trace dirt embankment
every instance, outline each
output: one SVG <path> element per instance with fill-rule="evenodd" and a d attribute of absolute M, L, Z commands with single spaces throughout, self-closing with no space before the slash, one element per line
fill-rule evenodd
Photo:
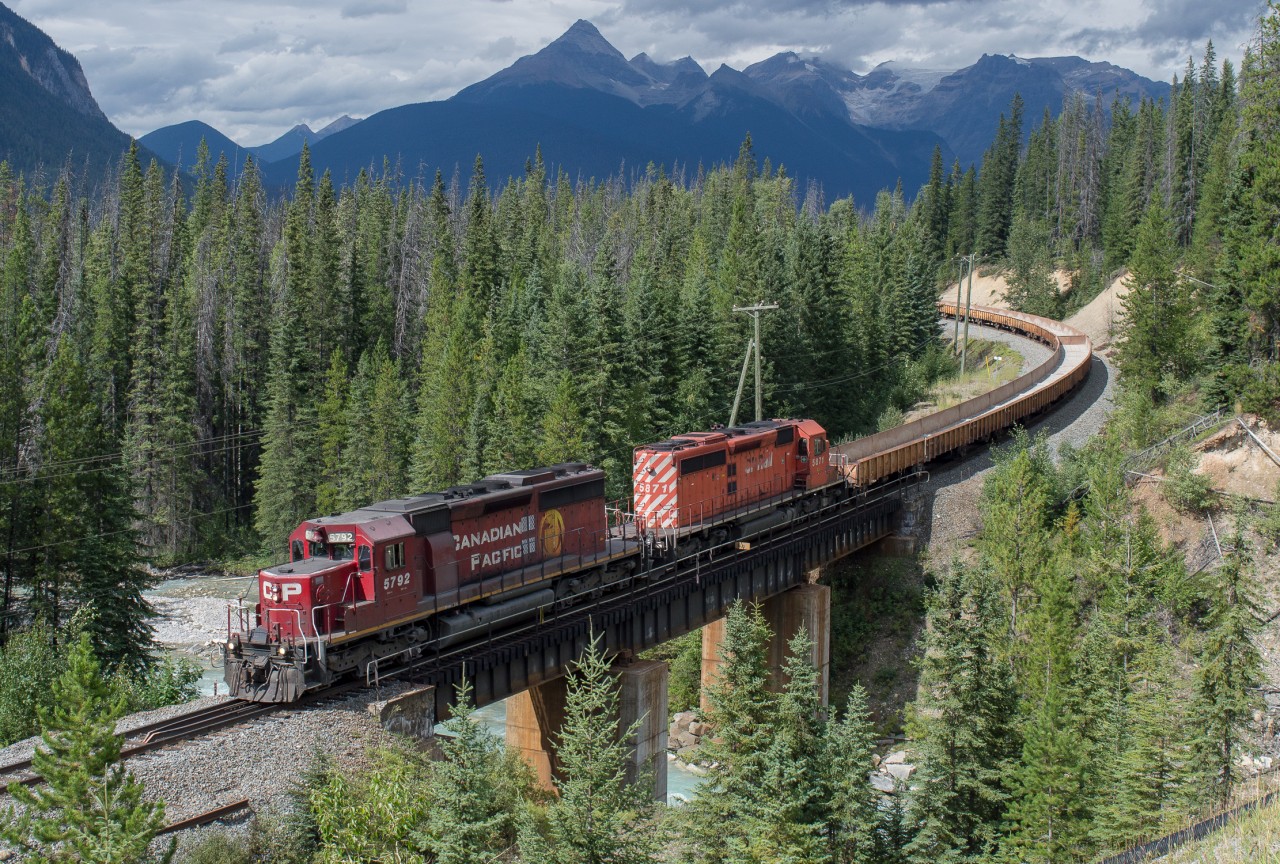
<path fill-rule="evenodd" d="M 1128 276 L 1127 271 L 1118 276 L 1096 297 L 1064 321 L 1089 335 L 1096 350 L 1110 346 L 1118 332 L 1123 311 L 1122 300 L 1129 291 L 1125 283 Z M 972 304 L 1008 309 L 1006 300 L 1009 284 L 1004 274 L 979 271 L 974 274 L 972 290 Z M 1061 292 L 1066 293 L 1070 285 L 1070 272 L 1059 269 L 1053 274 Z M 941 295 L 942 299 L 954 300 L 956 296 L 956 284 L 951 282 Z M 968 279 L 960 290 L 962 303 L 968 291 Z"/>
<path fill-rule="evenodd" d="M 1164 541 L 1181 551 L 1190 573 L 1207 571 L 1219 562 L 1219 548 L 1229 551 L 1235 533 L 1237 504 L 1246 504 L 1249 515 L 1243 536 L 1253 552 L 1256 585 L 1264 621 L 1280 608 L 1280 547 L 1251 524 L 1264 518 L 1280 487 L 1280 466 L 1242 427 L 1235 418 L 1192 448 L 1197 460 L 1192 472 L 1209 478 L 1213 490 L 1223 497 L 1208 513 L 1184 512 L 1170 504 L 1164 471 L 1158 467 L 1138 469 L 1148 476 L 1138 478 L 1134 493 L 1135 503 L 1144 507 L 1153 519 Z M 1280 688 L 1280 619 L 1265 624 L 1257 641 L 1264 659 L 1265 688 Z M 1280 694 L 1267 695 L 1269 710 L 1260 752 L 1274 754 L 1280 751 Z M 1280 430 L 1273 430 L 1257 418 L 1247 415 L 1241 418 L 1272 452 L 1280 455 Z"/>

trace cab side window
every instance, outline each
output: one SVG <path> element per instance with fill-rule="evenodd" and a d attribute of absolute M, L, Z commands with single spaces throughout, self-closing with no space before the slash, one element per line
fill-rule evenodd
<path fill-rule="evenodd" d="M 361 544 L 358 548 L 358 566 L 361 571 L 367 571 L 371 569 L 372 565 L 372 552 L 371 547 Z"/>
<path fill-rule="evenodd" d="M 404 543 L 399 543 L 388 545 L 385 550 L 385 567 L 389 570 L 394 570 L 403 568 L 405 564 Z"/>
<path fill-rule="evenodd" d="M 293 540 L 291 544 L 291 552 L 290 561 L 300 561 L 303 557 L 303 540 Z"/>

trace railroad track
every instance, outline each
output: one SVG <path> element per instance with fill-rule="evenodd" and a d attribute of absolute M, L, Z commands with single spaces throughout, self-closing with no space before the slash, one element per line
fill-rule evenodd
<path fill-rule="evenodd" d="M 294 703 L 257 703 L 238 700 L 229 700 L 142 725 L 122 733 L 127 742 L 119 754 L 122 760 L 250 721 L 283 710 L 298 710 L 343 695 L 364 685 L 360 682 L 351 682 L 310 695 Z M 0 792 L 7 784 L 33 785 L 42 781 L 39 775 L 29 773 L 32 767 L 32 759 L 28 758 L 0 766 Z"/>

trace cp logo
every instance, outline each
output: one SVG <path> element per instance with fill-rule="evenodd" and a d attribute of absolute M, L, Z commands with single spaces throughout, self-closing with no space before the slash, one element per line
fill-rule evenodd
<path fill-rule="evenodd" d="M 552 509 L 543 514 L 540 524 L 539 535 L 543 550 L 546 555 L 552 557 L 560 555 L 563 549 L 564 520 L 559 511 Z"/>

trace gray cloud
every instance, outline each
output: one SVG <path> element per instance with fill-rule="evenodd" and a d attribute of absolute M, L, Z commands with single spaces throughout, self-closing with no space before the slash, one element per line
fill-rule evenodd
<path fill-rule="evenodd" d="M 347 19 L 371 17 L 381 15 L 392 15 L 406 13 L 408 9 L 407 0 L 366 0 L 344 7 L 340 10 L 340 16 Z"/>
<path fill-rule="evenodd" d="M 267 142 L 300 121 L 317 128 L 345 113 L 361 117 L 400 104 L 445 98 L 553 40 L 579 18 L 591 19 L 626 57 L 643 51 L 660 62 L 690 55 L 709 71 L 724 63 L 739 69 L 781 51 L 795 51 L 862 72 L 890 59 L 946 70 L 970 65 L 983 53 L 1041 56 L 1075 54 L 1132 68 L 1150 77 L 1168 80 L 1211 36 L 1221 56 L 1238 60 L 1263 0 L 919 0 L 488 0 L 217 0 L 172 0 L 148 4 L 140 15 L 137 0 L 3 0 L 79 58 L 104 112 L 132 135 L 193 118 L 204 120 L 244 144 Z"/>
<path fill-rule="evenodd" d="M 263 29 L 255 29 L 248 32 L 237 34 L 224 40 L 218 47 L 218 54 L 233 54 L 271 48 L 279 45 L 280 39 L 277 33 Z"/>

